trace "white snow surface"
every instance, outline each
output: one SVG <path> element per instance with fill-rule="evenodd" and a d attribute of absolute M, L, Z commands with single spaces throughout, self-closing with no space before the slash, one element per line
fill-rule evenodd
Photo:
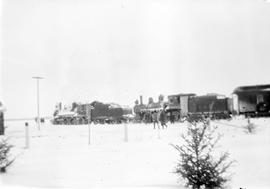
<path fill-rule="evenodd" d="M 88 146 L 88 125 L 73 126 L 69 125 L 64 126 L 52 125 L 48 122 L 41 126 L 41 130 L 38 130 L 34 122 L 30 122 L 30 146 L 27 150 L 25 147 L 25 129 L 24 122 L 7 122 L 6 135 L 11 143 L 15 146 L 12 150 L 12 156 L 17 158 L 8 170 L 6 174 L 0 174 L 0 188 L 170 188 L 184 188 L 184 182 L 180 180 L 177 175 L 173 173 L 176 163 L 179 158 L 177 151 L 169 144 L 177 144 L 181 145 L 180 137 L 186 130 L 187 123 L 168 124 L 168 129 L 153 130 L 153 124 L 127 124 L 128 130 L 128 142 L 125 141 L 124 130 L 125 125 L 91 125 L 90 134 L 91 143 Z M 270 118 L 264 118 L 250 119 L 256 126 L 256 134 L 248 134 L 244 132 L 243 126 L 247 125 L 247 120 L 243 118 L 239 117 L 229 121 L 221 121 L 211 122 L 211 125 L 218 125 L 217 132 L 222 134 L 223 136 L 219 143 L 219 147 L 216 149 L 218 153 L 226 151 L 230 152 L 230 159 L 236 161 L 229 171 L 232 174 L 231 179 L 227 184 L 227 188 L 270 188 Z"/>

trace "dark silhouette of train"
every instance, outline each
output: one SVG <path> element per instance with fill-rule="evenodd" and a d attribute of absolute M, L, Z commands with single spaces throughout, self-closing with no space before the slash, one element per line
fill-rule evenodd
<path fill-rule="evenodd" d="M 224 95 L 217 94 L 213 93 L 208 94 L 199 96 L 193 93 L 184 93 L 173 95 L 169 95 L 167 103 L 160 99 L 155 103 L 150 97 L 148 104 L 143 104 L 142 97 L 141 95 L 140 100 L 140 104 L 137 99 L 134 107 L 135 119 L 138 122 L 152 122 L 151 116 L 153 112 L 158 111 L 165 110 L 167 114 L 167 119 L 172 122 L 179 121 L 184 121 L 186 118 L 191 117 L 196 118 L 207 117 L 211 119 L 230 119 L 232 115 L 244 115 L 248 117 L 270 116 L 270 85 L 254 85 L 252 86 L 245 86 L 237 87 L 233 92 L 231 98 Z"/>

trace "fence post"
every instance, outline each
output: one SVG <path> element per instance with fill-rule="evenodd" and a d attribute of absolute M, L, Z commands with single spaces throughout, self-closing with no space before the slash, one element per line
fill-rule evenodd
<path fill-rule="evenodd" d="M 29 139 L 29 127 L 28 122 L 25 122 L 25 148 L 28 149 L 30 145 L 28 144 L 30 144 Z"/>
<path fill-rule="evenodd" d="M 160 132 L 160 128 L 159 125 L 157 131 L 158 135 L 158 139 L 161 139 Z"/>
<path fill-rule="evenodd" d="M 91 142 L 90 137 L 91 132 L 90 127 L 90 123 L 88 123 L 88 145 L 90 145 L 90 140 Z"/>
<path fill-rule="evenodd" d="M 124 141 L 127 142 L 128 142 L 128 127 L 126 123 L 124 125 Z"/>
<path fill-rule="evenodd" d="M 91 137 L 91 125 L 90 127 L 91 123 L 91 112 L 93 108 L 94 110 L 94 108 L 91 104 L 87 104 L 86 109 L 87 120 L 88 126 L 88 144 L 89 146 L 91 142 L 90 138 L 91 140 L 90 135 Z"/>

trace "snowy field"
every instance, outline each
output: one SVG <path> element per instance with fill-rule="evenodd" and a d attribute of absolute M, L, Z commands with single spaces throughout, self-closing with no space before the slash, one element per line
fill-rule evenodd
<path fill-rule="evenodd" d="M 88 126 L 84 125 L 76 126 L 58 126 L 52 125 L 48 122 L 41 126 L 40 132 L 34 123 L 30 123 L 30 146 L 27 150 L 25 147 L 25 127 L 23 122 L 7 122 L 6 136 L 10 137 L 10 142 L 15 145 L 12 151 L 17 158 L 13 165 L 9 168 L 7 173 L 0 175 L 0 188 L 170 188 L 185 188 L 176 175 L 172 173 L 176 164 L 178 157 L 177 151 L 169 144 L 180 144 L 179 138 L 186 129 L 186 123 L 177 123 L 173 125 L 168 124 L 168 129 L 162 130 L 154 130 L 152 124 L 128 124 L 128 141 L 125 141 L 125 130 L 124 125 L 91 125 L 90 146 L 88 143 Z M 255 134 L 248 134 L 244 132 L 243 126 L 247 125 L 247 121 L 243 118 L 238 118 L 230 121 L 225 121 L 211 122 L 211 125 L 218 125 L 218 132 L 223 134 L 223 138 L 220 141 L 220 147 L 216 150 L 229 151 L 231 160 L 236 160 L 236 162 L 230 170 L 232 174 L 232 179 L 228 184 L 228 188 L 270 188 L 270 118 L 250 119 L 257 127 Z"/>

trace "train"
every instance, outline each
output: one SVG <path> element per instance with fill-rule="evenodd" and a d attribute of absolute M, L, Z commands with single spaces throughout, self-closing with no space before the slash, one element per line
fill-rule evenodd
<path fill-rule="evenodd" d="M 72 103 L 71 107 L 67 107 L 63 108 L 60 102 L 56 107 L 52 121 L 53 125 L 77 125 L 93 123 L 96 124 L 102 124 L 109 123 L 107 124 L 115 123 L 119 123 L 128 122 L 133 118 L 132 113 L 132 108 L 130 108 L 126 106 L 121 106 L 115 103 L 104 103 L 97 101 L 95 101 L 91 103 L 75 103 L 77 102 Z"/>
<path fill-rule="evenodd" d="M 135 104 L 134 109 L 134 113 L 136 114 L 137 122 L 152 122 L 151 116 L 154 111 L 158 111 L 165 110 L 167 114 L 167 119 L 172 122 L 178 121 L 182 122 L 191 117 L 195 119 L 205 117 L 212 119 L 231 119 L 232 116 L 237 115 L 243 115 L 246 117 L 253 117 L 270 116 L 270 85 L 269 84 L 265 85 L 258 85 L 242 86 L 235 88 L 232 93 L 232 97 L 227 97 L 224 95 L 214 93 L 210 93 L 205 95 L 197 95 L 193 93 L 183 93 L 171 95 L 168 96 L 168 101 L 164 102 L 159 100 L 155 103 L 152 101 L 147 104 L 143 104 L 141 95 L 140 99 L 140 103 Z M 154 104 L 156 108 L 152 108 Z"/>
<path fill-rule="evenodd" d="M 171 121 L 172 123 L 178 121 L 182 122 L 189 118 L 199 118 L 206 117 L 212 119 L 230 119 L 235 115 L 243 115 L 247 117 L 251 117 L 270 116 L 270 84 L 260 85 L 241 86 L 234 89 L 230 98 L 222 94 L 210 93 L 204 95 L 197 95 L 194 93 L 184 93 L 169 95 L 166 102 L 164 99 L 164 95 L 160 95 L 157 102 L 154 102 L 153 98 L 149 98 L 147 103 L 143 104 L 143 97 L 140 95 L 140 101 L 136 100 L 133 108 L 126 106 L 121 106 L 115 103 L 105 103 L 97 101 L 82 104 L 73 102 L 71 108 L 63 108 L 64 112 L 59 104 L 57 108 L 56 108 L 52 122 L 55 124 L 76 125 L 80 124 L 97 123 L 102 124 L 107 123 L 111 124 L 128 122 L 143 123 L 153 123 L 152 116 L 153 112 L 158 112 L 165 111 L 167 120 Z"/>

